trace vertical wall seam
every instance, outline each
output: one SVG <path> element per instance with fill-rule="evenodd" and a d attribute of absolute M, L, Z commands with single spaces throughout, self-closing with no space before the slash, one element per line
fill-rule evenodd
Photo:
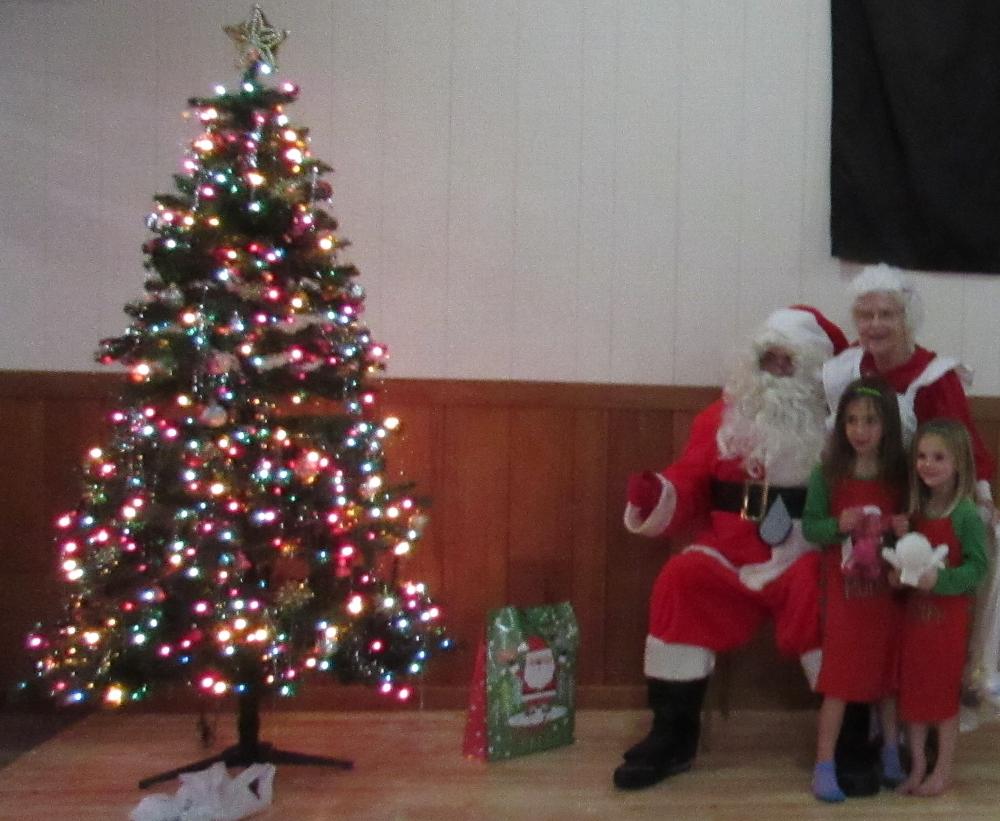
<path fill-rule="evenodd" d="M 580 323 L 581 280 L 579 274 L 583 264 L 581 249 L 583 232 L 584 164 L 585 103 L 586 95 L 585 70 L 587 16 L 586 12 L 587 0 L 580 0 L 578 7 L 579 37 L 578 57 L 579 61 L 579 120 L 578 143 L 578 170 L 576 216 L 576 243 L 574 267 L 577 275 L 573 277 L 574 287 L 573 294 L 574 372 L 573 377 L 578 380 L 584 379 L 581 364 L 583 353 L 581 349 Z"/>
<path fill-rule="evenodd" d="M 447 111 L 447 152 L 446 175 L 445 230 L 444 284 L 443 305 L 443 337 L 441 346 L 446 374 L 452 377 L 456 375 L 453 370 L 455 358 L 452 354 L 451 323 L 453 306 L 451 302 L 452 249 L 452 238 L 451 225 L 453 202 L 455 72 L 456 48 L 456 0 L 452 0 L 449 11 L 449 69 Z"/>
<path fill-rule="evenodd" d="M 509 331 L 508 364 L 508 378 L 514 378 L 515 350 L 515 337 L 517 318 L 517 289 L 520 272 L 520 259 L 518 251 L 519 233 L 518 199 L 520 172 L 520 89 L 522 46 L 521 39 L 522 23 L 520 6 L 516 5 L 514 38 L 515 42 L 513 66 L 513 86 L 512 90 L 514 127 L 513 132 L 513 181 L 511 189 L 511 257 L 510 300 L 508 312 Z"/>
<path fill-rule="evenodd" d="M 805 239 L 807 215 L 807 172 L 809 167 L 810 139 L 813 127 L 808 92 L 810 86 L 813 61 L 813 35 L 812 16 L 815 4 L 809 6 L 805 14 L 805 53 L 803 71 L 802 96 L 803 123 L 801 164 L 799 177 L 800 211 L 797 263 L 798 297 L 800 301 L 804 299 L 805 283 Z"/>
<path fill-rule="evenodd" d="M 677 62 L 676 78 L 674 87 L 676 119 L 675 133 L 674 184 L 673 287 L 671 333 L 671 355 L 669 379 L 671 383 L 676 383 L 677 379 L 680 308 L 677 296 L 681 279 L 680 262 L 681 190 L 681 170 L 683 158 L 682 145 L 684 131 L 683 123 L 682 90 L 683 92 L 684 37 L 686 14 L 686 3 L 682 1 L 678 7 L 678 22 L 677 29 L 680 33 L 677 40 L 677 47 L 680 58 Z"/>
<path fill-rule="evenodd" d="M 742 305 L 744 269 L 744 238 L 745 232 L 744 225 L 746 217 L 746 178 L 748 117 L 747 112 L 747 85 L 746 81 L 748 54 L 748 0 L 744 0 L 743 7 L 740 70 L 740 104 L 739 144 L 743 147 L 740 153 L 738 171 L 738 215 L 736 229 L 736 290 L 737 306 Z"/>
<path fill-rule="evenodd" d="M 621 118 L 620 97 L 621 49 L 621 4 L 616 2 L 614 27 L 613 97 L 613 121 L 617 137 L 614 144 L 611 185 L 611 242 L 613 255 L 611 264 L 604 275 L 612 277 L 607 287 L 610 294 L 610 307 L 608 319 L 607 362 L 607 377 L 613 380 L 615 364 L 615 343 L 617 336 L 618 303 L 621 273 L 619 224 L 620 206 L 618 195 L 618 174 L 622 144 L 619 127 Z"/>

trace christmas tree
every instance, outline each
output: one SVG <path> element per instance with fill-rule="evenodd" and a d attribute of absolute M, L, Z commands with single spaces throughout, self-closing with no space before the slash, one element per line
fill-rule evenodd
<path fill-rule="evenodd" d="M 84 489 L 77 507 L 58 519 L 61 570 L 65 577 L 64 614 L 57 624 L 38 628 L 27 638 L 40 686 L 61 702 L 123 703 L 140 699 L 159 682 L 182 680 L 208 696 L 251 695 L 291 695 L 309 671 L 374 686 L 404 701 L 432 653 L 449 644 L 424 584 L 403 580 L 400 569 L 426 521 L 410 485 L 387 480 L 383 448 L 399 421 L 378 418 L 376 380 L 388 355 L 361 320 L 365 297 L 335 220 L 321 205 L 332 197 L 328 166 L 310 154 L 308 130 L 290 121 L 285 109 L 297 99 L 296 87 L 272 81 L 275 51 L 284 39 L 256 6 L 247 22 L 224 28 L 240 49 L 242 77 L 238 87 L 188 101 L 200 131 L 191 143 L 173 193 L 157 195 L 145 246 L 145 294 L 124 309 L 132 319 L 123 335 L 100 342 L 99 362 L 121 364 L 128 371 L 120 404 L 110 416 L 107 441 L 86 455 Z"/>

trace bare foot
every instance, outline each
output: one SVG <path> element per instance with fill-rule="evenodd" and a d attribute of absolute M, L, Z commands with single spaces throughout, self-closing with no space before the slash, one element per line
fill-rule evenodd
<path fill-rule="evenodd" d="M 898 794 L 907 795 L 915 794 L 926 776 L 926 762 L 914 761 L 911 765 L 911 769 L 907 779 L 895 789 Z"/>
<path fill-rule="evenodd" d="M 924 797 L 931 797 L 943 794 L 947 789 L 949 785 L 948 780 L 945 776 L 937 773 L 933 773 L 927 779 L 914 790 L 912 794 Z"/>

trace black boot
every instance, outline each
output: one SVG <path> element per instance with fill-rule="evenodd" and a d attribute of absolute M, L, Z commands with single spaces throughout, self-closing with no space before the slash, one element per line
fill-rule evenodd
<path fill-rule="evenodd" d="M 850 702 L 846 705 L 842 726 L 837 742 L 835 757 L 837 781 L 845 794 L 849 797 L 862 797 L 878 794 L 881 785 L 879 745 L 870 738 L 871 720 L 871 706 L 865 703 Z"/>
<path fill-rule="evenodd" d="M 652 785 L 668 777 L 689 770 L 697 751 L 700 729 L 700 715 L 708 678 L 691 681 L 667 681 L 648 678 L 648 701 L 653 713 L 653 726 L 648 736 L 625 752 L 624 761 L 614 772 L 614 785 L 622 789 L 641 789 Z"/>

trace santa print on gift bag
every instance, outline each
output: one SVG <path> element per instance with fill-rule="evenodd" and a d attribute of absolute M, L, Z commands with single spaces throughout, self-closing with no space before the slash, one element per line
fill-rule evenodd
<path fill-rule="evenodd" d="M 565 603 L 527 608 L 506 607 L 492 612 L 488 618 L 485 636 L 478 649 L 470 696 L 470 703 L 463 750 L 466 756 L 486 760 L 509 758 L 573 743 L 575 711 L 575 670 L 578 641 L 577 625 L 571 604 Z"/>

